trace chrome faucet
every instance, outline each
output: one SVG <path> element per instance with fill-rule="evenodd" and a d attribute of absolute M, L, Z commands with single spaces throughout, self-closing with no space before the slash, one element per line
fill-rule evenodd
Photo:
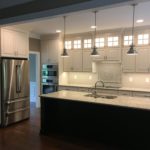
<path fill-rule="evenodd" d="M 98 83 L 102 83 L 102 87 L 104 87 L 104 82 L 102 80 L 98 80 L 100 81 L 95 82 L 95 86 L 93 94 L 94 95 L 96 96 L 97 92 L 97 85 Z"/>

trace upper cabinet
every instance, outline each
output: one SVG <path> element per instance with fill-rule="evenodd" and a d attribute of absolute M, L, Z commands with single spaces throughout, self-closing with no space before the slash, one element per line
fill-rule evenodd
<path fill-rule="evenodd" d="M 1 28 L 1 56 L 4 57 L 15 57 L 24 58 L 28 58 L 29 52 L 29 36 L 27 32 L 20 31 L 3 28 Z"/>
<path fill-rule="evenodd" d="M 104 48 L 102 49 L 98 49 L 99 56 L 92 59 L 95 60 L 110 61 L 119 61 L 120 63 L 121 59 L 121 49 L 119 48 Z"/>
<path fill-rule="evenodd" d="M 149 48 L 138 48 L 137 51 L 138 51 L 138 55 L 136 55 L 136 72 L 150 72 L 150 52 Z"/>
<path fill-rule="evenodd" d="M 83 53 L 83 72 L 92 72 L 92 61 L 91 54 L 91 50 L 84 50 Z"/>
<path fill-rule="evenodd" d="M 131 56 L 133 55 L 129 56 L 131 55 L 127 55 L 127 53 L 129 49 L 130 48 L 124 48 L 122 51 L 122 66 L 123 72 L 135 72 L 136 55 L 135 57 L 135 55 Z"/>
<path fill-rule="evenodd" d="M 63 70 L 66 72 L 81 72 L 82 70 L 82 50 L 68 50 L 69 57 L 64 58 L 64 66 Z"/>
<path fill-rule="evenodd" d="M 127 53 L 128 49 L 123 49 L 123 72 L 134 72 L 145 73 L 150 72 L 150 52 L 149 48 L 140 47 L 136 48 L 136 49 L 138 53 L 137 55 L 127 55 Z"/>

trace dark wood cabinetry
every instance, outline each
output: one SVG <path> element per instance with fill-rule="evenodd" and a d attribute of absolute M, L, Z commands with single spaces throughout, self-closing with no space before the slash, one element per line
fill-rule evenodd
<path fill-rule="evenodd" d="M 90 138 L 96 140 L 101 140 L 112 143 L 115 143 L 127 146 L 128 145 L 135 147 L 150 147 L 149 143 L 150 129 L 150 111 L 142 109 L 134 109 L 126 107 L 106 105 L 104 104 L 96 104 L 92 103 L 58 99 L 48 98 L 43 97 L 41 100 L 41 134 L 47 135 L 54 133 L 63 134 L 71 136 L 77 136 L 85 138 Z"/>

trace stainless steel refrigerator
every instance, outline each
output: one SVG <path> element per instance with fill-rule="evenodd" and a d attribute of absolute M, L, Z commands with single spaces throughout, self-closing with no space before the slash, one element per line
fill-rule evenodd
<path fill-rule="evenodd" d="M 1 73 L 1 82 L 0 84 L 1 88 L 0 92 L 1 90 L 1 119 L 0 117 L 1 126 L 4 127 L 10 124 L 29 118 L 30 114 L 30 110 L 29 85 L 29 64 L 28 60 L 16 59 L 1 59 L 0 71 Z"/>

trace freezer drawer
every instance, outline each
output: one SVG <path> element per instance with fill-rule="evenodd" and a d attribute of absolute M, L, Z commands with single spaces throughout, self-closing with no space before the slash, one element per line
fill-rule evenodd
<path fill-rule="evenodd" d="M 23 98 L 25 99 L 21 99 L 12 101 L 7 101 L 5 105 L 5 112 L 10 112 L 23 108 L 29 107 L 30 105 L 30 103 L 29 98 Z"/>
<path fill-rule="evenodd" d="M 5 114 L 6 116 L 5 122 L 4 122 L 3 126 L 7 126 L 7 125 L 21 121 L 25 119 L 28 119 L 30 116 L 30 109 L 28 108 L 23 108 L 25 109 L 21 109 L 13 112 L 8 112 Z"/>

